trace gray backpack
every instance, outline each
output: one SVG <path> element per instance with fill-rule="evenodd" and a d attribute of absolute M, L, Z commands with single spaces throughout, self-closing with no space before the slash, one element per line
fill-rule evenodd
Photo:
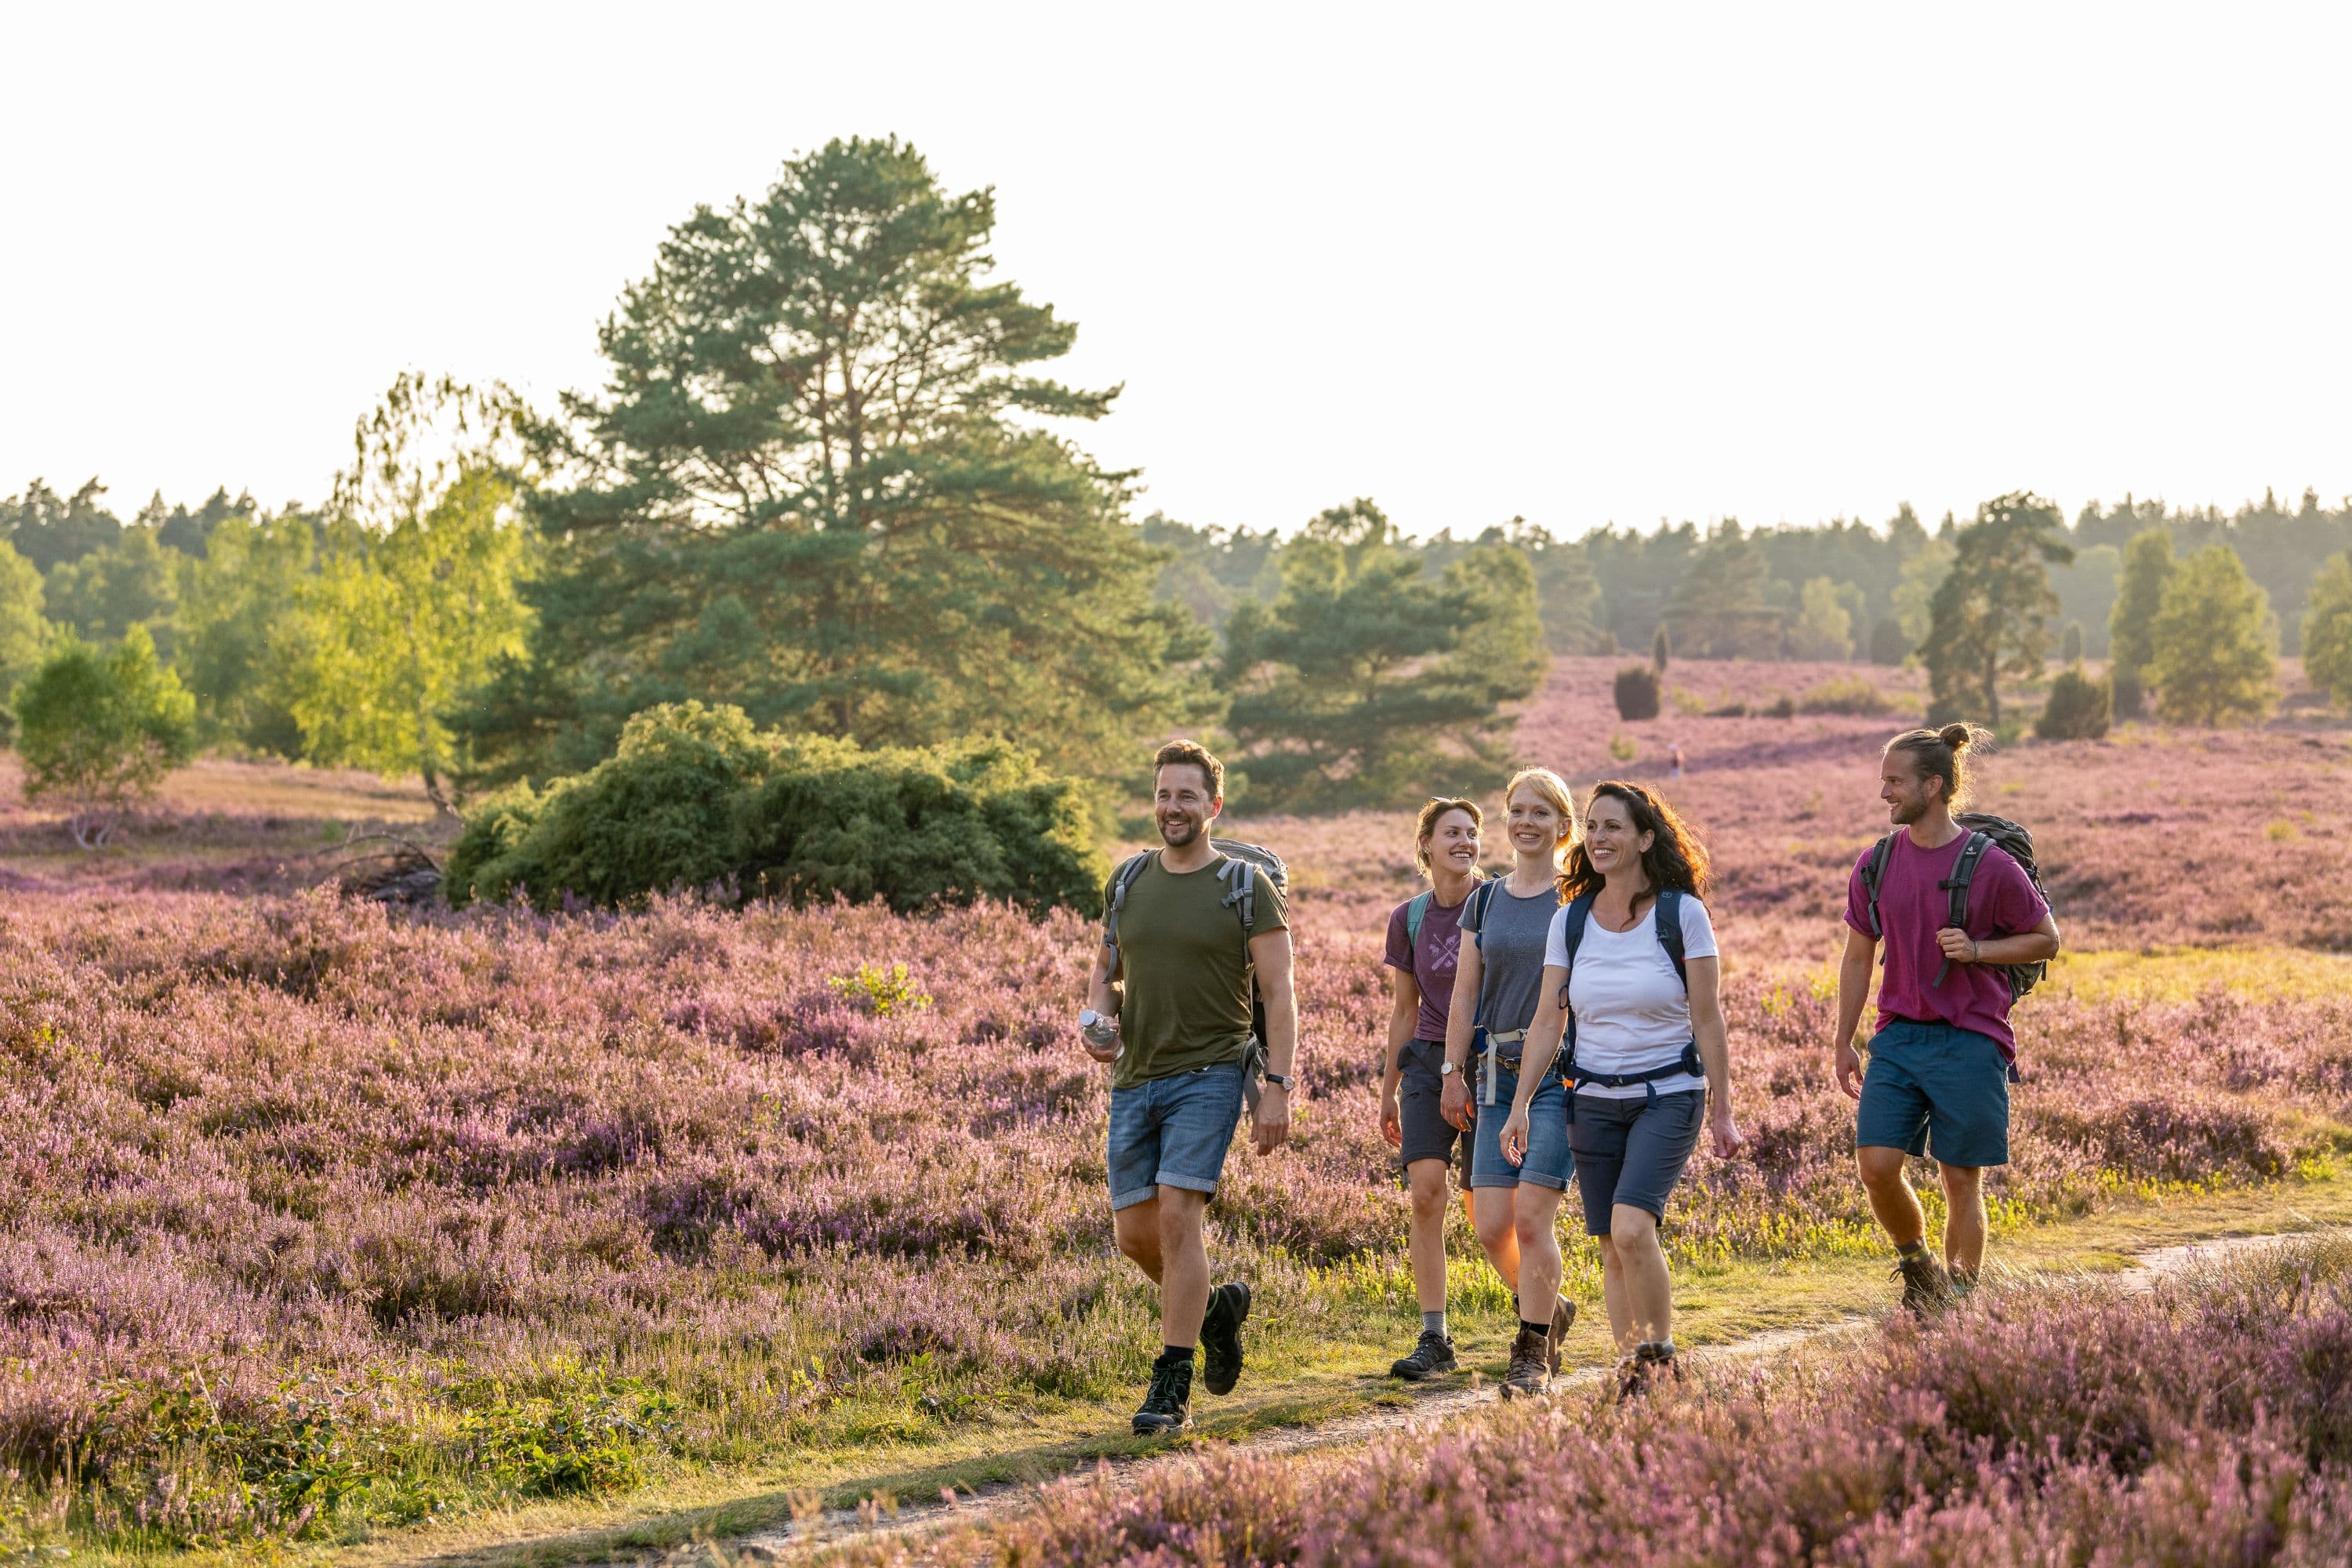
<path fill-rule="evenodd" d="M 1969 833 L 1951 874 L 1939 884 L 1948 892 L 1948 925 L 1965 930 L 1969 893 L 1975 871 L 1987 848 L 1998 846 L 2021 867 L 2046 904 L 2055 909 L 2039 874 L 2032 835 L 2023 826 L 1994 815 L 1971 813 L 1956 815 L 1952 820 Z M 1892 832 L 1878 841 L 1864 871 L 1872 935 L 1884 938 L 1878 907 L 1880 887 L 1896 835 Z M 2048 973 L 2047 961 L 2026 964 L 1990 965 L 2007 979 L 2013 1002 L 2030 993 Z M 1940 964 L 1934 984 L 1940 986 L 1948 974 L 1949 960 Z"/>

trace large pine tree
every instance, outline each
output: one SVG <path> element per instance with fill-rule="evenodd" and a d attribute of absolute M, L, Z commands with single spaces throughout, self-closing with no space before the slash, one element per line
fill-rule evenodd
<path fill-rule="evenodd" d="M 1999 680 L 2002 675 L 2039 675 L 2053 642 L 2046 626 L 2062 605 L 2050 584 L 2047 565 L 2072 560 L 2063 515 L 2053 504 L 2022 491 L 1980 504 L 1975 521 L 1956 531 L 1954 561 L 1930 603 L 1930 627 L 1919 653 L 1931 677 L 1930 722 L 1966 719 L 2000 723 Z"/>
<path fill-rule="evenodd" d="M 992 273 L 992 194 L 947 192 L 915 149 L 894 140 L 837 142 L 787 164 L 766 195 L 678 224 L 600 334 L 609 376 L 601 396 L 572 396 L 538 435 L 552 470 L 573 478 L 538 503 L 551 552 L 532 595 L 540 613 L 530 649 L 477 696 L 468 721 L 490 777 L 577 769 L 604 753 L 627 715 L 656 702 L 694 699 L 740 705 L 758 724 L 896 744 L 984 732 L 1044 749 L 1074 771 L 1118 772 L 1151 739 L 1199 716 L 1205 638 L 1181 607 L 1150 602 L 1160 557 L 1123 523 L 1126 483 L 1038 421 L 1102 416 L 1116 393 L 1076 390 L 1033 373 L 1071 349 L 1076 328 Z"/>

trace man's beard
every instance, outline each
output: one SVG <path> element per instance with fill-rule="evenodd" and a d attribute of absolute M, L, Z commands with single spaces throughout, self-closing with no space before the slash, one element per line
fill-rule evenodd
<path fill-rule="evenodd" d="M 1891 808 L 1891 821 L 1894 826 L 1907 826 L 1920 820 L 1925 816 L 1926 804 L 1923 800 L 1910 803 L 1897 802 Z"/>
<path fill-rule="evenodd" d="M 1171 847 L 1182 847 L 1192 842 L 1202 832 L 1203 823 L 1188 817 L 1173 818 L 1162 816 L 1160 824 L 1164 844 Z"/>

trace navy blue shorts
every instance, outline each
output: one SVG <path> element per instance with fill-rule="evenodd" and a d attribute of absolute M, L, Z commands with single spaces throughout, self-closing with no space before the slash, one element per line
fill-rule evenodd
<path fill-rule="evenodd" d="M 1583 1094 L 1575 1099 L 1575 1120 L 1568 1126 L 1589 1235 L 1601 1237 L 1612 1234 L 1612 1206 L 1627 1204 L 1659 1218 L 1696 1148 L 1703 1124 L 1707 1096 L 1706 1089 L 1688 1089 L 1648 1098 L 1619 1098 Z"/>
<path fill-rule="evenodd" d="M 1161 1184 L 1208 1194 L 1215 1189 L 1240 1117 L 1243 1101 L 1243 1067 L 1235 1061 L 1182 1072 L 1112 1090 L 1108 1137 L 1108 1162 L 1112 1209 L 1118 1210 L 1155 1198 Z"/>
<path fill-rule="evenodd" d="M 1899 1148 L 1915 1156 L 1928 1152 L 1940 1163 L 1964 1168 L 2006 1165 L 2010 1116 L 2008 1062 L 1994 1039 L 1948 1024 L 1891 1020 L 1872 1038 L 1857 1116 L 1857 1146 Z"/>

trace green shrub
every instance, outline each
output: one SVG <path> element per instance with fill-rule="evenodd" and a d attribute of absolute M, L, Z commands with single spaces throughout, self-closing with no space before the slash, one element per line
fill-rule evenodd
<path fill-rule="evenodd" d="M 2117 719 L 2140 717 L 2145 708 L 2145 683 L 2141 673 L 2136 668 L 2118 664 L 2112 667 L 2106 681 L 2111 690 L 2113 716 Z"/>
<path fill-rule="evenodd" d="M 1911 650 L 1910 639 L 1906 637 L 1899 621 L 1890 616 L 1879 619 L 1873 627 L 1869 639 L 1868 653 L 1872 663 L 1884 666 L 1900 666 Z"/>
<path fill-rule="evenodd" d="M 116 647 L 102 653 L 69 635 L 17 689 L 13 699 L 27 800 L 56 797 L 69 805 L 69 830 L 85 848 L 105 843 L 118 815 L 152 796 L 164 776 L 191 760 L 196 744 L 195 703 L 173 671 L 159 663 L 153 642 L 143 625 L 133 625 Z"/>
<path fill-rule="evenodd" d="M 524 892 L 541 908 L 572 898 L 609 908 L 682 887 L 810 901 L 880 900 L 901 910 L 984 897 L 1008 900 L 1038 912 L 1059 905 L 1096 913 L 1108 865 L 1093 842 L 1080 784 L 1045 773 L 1028 754 L 997 742 L 968 742 L 930 749 L 864 750 L 848 742 L 755 732 L 739 710 L 689 703 L 651 709 L 631 719 L 614 757 L 539 795 L 519 790 L 484 803 L 453 849 L 446 876 L 453 903 Z"/>
<path fill-rule="evenodd" d="M 2062 635 L 2059 655 L 2062 663 L 2072 666 L 2079 663 L 2084 657 L 2085 635 L 2082 622 L 2070 620 L 2066 625 Z"/>
<path fill-rule="evenodd" d="M 593 1372 L 567 1376 L 546 1396 L 499 1400 L 461 1418 L 457 1431 L 472 1459 L 499 1484 L 525 1496 L 548 1497 L 628 1489 L 645 1482 L 641 1451 L 666 1447 L 677 1427 L 678 1404 L 672 1396 L 649 1390 L 633 1378 L 611 1379 Z"/>
<path fill-rule="evenodd" d="M 1808 690 L 1798 701 L 1799 710 L 1811 714 L 1817 713 L 1869 716 L 1893 711 L 1895 705 L 1879 687 L 1864 677 L 1836 677 Z"/>
<path fill-rule="evenodd" d="M 1772 702 L 1755 710 L 1759 716 L 1784 719 L 1793 718 L 1797 710 L 1794 700 L 1785 692 L 1777 693 Z"/>
<path fill-rule="evenodd" d="M 2091 678 L 2077 665 L 2062 671 L 2053 681 L 2050 694 L 2033 727 L 2036 737 L 2046 740 L 2099 739 L 2106 733 L 2111 723 L 2112 690 L 2106 679 Z"/>
<path fill-rule="evenodd" d="M 1622 668 L 1615 677 L 1613 691 L 1615 703 L 1622 719 L 1631 721 L 1655 719 L 1659 715 L 1661 704 L 1660 682 L 1657 670 L 1650 665 L 1633 665 Z"/>

